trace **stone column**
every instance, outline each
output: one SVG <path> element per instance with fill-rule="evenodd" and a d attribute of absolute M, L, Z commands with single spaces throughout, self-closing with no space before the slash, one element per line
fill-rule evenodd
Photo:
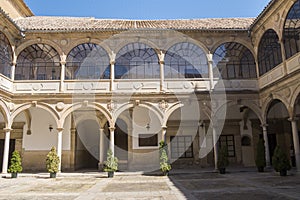
<path fill-rule="evenodd" d="M 61 58 L 60 65 L 61 63 L 61 67 L 60 82 L 60 91 L 63 92 L 64 90 L 64 85 L 65 75 L 66 59 L 66 55 L 62 55 Z"/>
<path fill-rule="evenodd" d="M 112 51 L 110 55 L 110 90 L 113 91 L 114 91 L 114 87 L 115 71 L 115 60 L 116 54 Z"/>
<path fill-rule="evenodd" d="M 164 91 L 164 60 L 165 54 L 161 51 L 159 55 L 160 72 L 160 91 Z"/>
<path fill-rule="evenodd" d="M 58 171 L 61 172 L 62 155 L 62 136 L 63 128 L 57 128 L 58 134 L 57 149 L 57 154 L 59 157 L 60 162 L 59 160 L 59 166 Z"/>
<path fill-rule="evenodd" d="M 295 158 L 296 163 L 297 171 L 300 172 L 300 154 L 299 141 L 298 130 L 297 123 L 296 119 L 292 119 L 290 120 L 291 122 L 292 128 L 293 142 L 294 146 Z"/>
<path fill-rule="evenodd" d="M 12 46 L 13 55 L 13 59 L 11 69 L 11 80 L 14 81 L 15 79 L 15 69 L 17 62 L 17 58 L 15 52 L 15 46 Z"/>
<path fill-rule="evenodd" d="M 114 146 L 114 133 L 115 127 L 111 127 L 109 128 L 110 132 L 110 141 L 109 148 L 111 149 L 113 156 L 115 155 Z"/>
<path fill-rule="evenodd" d="M 4 147 L 3 158 L 2 173 L 7 173 L 8 165 L 9 154 L 10 138 L 10 134 L 12 130 L 13 129 L 8 128 L 4 128 L 5 134 L 5 142 Z"/>
<path fill-rule="evenodd" d="M 212 126 L 213 136 L 214 153 L 214 160 L 215 168 L 217 171 L 218 167 L 217 165 L 218 157 L 218 139 L 215 126 Z"/>
<path fill-rule="evenodd" d="M 70 130 L 71 136 L 71 149 L 70 166 L 72 170 L 75 170 L 75 157 L 76 153 L 75 155 L 76 147 L 76 128 L 72 127 Z"/>
<path fill-rule="evenodd" d="M 161 141 L 164 141 L 166 144 L 166 136 L 167 132 L 166 134 L 167 131 L 167 127 L 165 126 L 161 128 L 163 129 L 162 130 Z"/>
<path fill-rule="evenodd" d="M 102 128 L 100 128 L 100 132 L 99 143 L 99 162 L 98 166 L 101 167 L 102 163 L 103 165 L 104 157 L 104 129 Z"/>
<path fill-rule="evenodd" d="M 210 52 L 208 55 L 207 53 L 208 65 L 208 70 L 209 70 L 208 72 L 210 84 L 210 90 L 213 90 L 214 84 L 214 82 L 213 77 L 214 79 L 213 70 L 213 56 Z"/>
<path fill-rule="evenodd" d="M 261 125 L 261 126 L 263 130 L 263 136 L 265 148 L 265 154 L 266 162 L 266 166 L 269 167 L 270 165 L 270 158 L 269 145 L 268 140 L 267 127 L 268 125 L 266 124 L 265 124 Z"/>

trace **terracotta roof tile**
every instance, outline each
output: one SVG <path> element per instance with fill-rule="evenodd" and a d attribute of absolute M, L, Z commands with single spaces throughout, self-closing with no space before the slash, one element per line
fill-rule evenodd
<path fill-rule="evenodd" d="M 196 19 L 189 19 L 167 20 L 130 20 L 108 19 L 103 19 L 72 17 L 55 17 L 35 16 L 30 17 L 17 19 L 15 21 L 18 26 L 28 31 L 69 31 L 76 30 L 80 31 L 91 30 L 117 30 L 140 29 L 163 29 L 186 30 L 202 30 L 225 29 L 233 29 L 244 30 L 248 29 L 253 22 L 255 18 L 218 18 Z"/>

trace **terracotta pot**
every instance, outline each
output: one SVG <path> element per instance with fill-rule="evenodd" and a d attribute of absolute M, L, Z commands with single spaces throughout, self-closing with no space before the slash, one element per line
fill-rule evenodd
<path fill-rule="evenodd" d="M 220 174 L 225 174 L 226 173 L 226 169 L 224 168 L 220 168 L 219 170 Z"/>
<path fill-rule="evenodd" d="M 259 173 L 260 172 L 264 172 L 264 167 L 257 167 Z"/>
<path fill-rule="evenodd" d="M 287 170 L 281 170 L 280 172 L 280 176 L 287 176 Z"/>

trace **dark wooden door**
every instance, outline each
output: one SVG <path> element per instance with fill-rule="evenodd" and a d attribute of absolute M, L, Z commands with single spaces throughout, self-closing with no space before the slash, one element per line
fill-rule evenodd
<path fill-rule="evenodd" d="M 4 149 L 4 145 L 5 141 L 4 139 L 0 139 L 0 172 L 2 172 L 3 157 Z M 15 139 L 11 139 L 10 141 L 9 154 L 9 164 L 10 166 L 10 161 L 12 154 L 15 149 Z"/>

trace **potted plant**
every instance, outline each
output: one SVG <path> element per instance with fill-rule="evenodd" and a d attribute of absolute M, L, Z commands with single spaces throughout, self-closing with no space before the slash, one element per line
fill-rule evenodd
<path fill-rule="evenodd" d="M 171 169 L 171 164 L 170 166 L 167 152 L 167 146 L 164 141 L 162 141 L 158 144 L 160 145 L 159 149 L 160 155 L 160 169 L 163 173 L 164 176 L 168 175 L 168 174 Z"/>
<path fill-rule="evenodd" d="M 228 155 L 227 147 L 226 146 L 222 146 L 219 150 L 218 155 L 217 166 L 219 170 L 220 174 L 225 174 L 226 168 L 229 164 Z"/>
<path fill-rule="evenodd" d="M 58 155 L 57 156 L 56 148 L 54 147 L 52 147 L 50 151 L 47 155 L 46 162 L 46 166 L 47 170 L 50 174 L 50 178 L 56 178 L 56 173 L 57 173 L 59 169 L 59 165 L 60 159 Z"/>
<path fill-rule="evenodd" d="M 275 151 L 274 149 L 274 154 L 272 158 L 272 164 L 277 173 L 279 171 L 281 176 L 286 176 L 287 174 L 287 170 L 289 170 L 291 169 L 291 165 L 289 160 L 287 156 L 282 150 L 279 146 L 276 146 Z"/>
<path fill-rule="evenodd" d="M 265 150 L 264 141 L 263 139 L 259 139 L 257 146 L 256 158 L 255 162 L 258 170 L 258 172 L 264 172 L 264 167 L 265 169 L 266 165 Z"/>
<path fill-rule="evenodd" d="M 112 178 L 114 176 L 114 172 L 118 170 L 118 158 L 114 156 L 113 155 L 112 151 L 110 148 L 107 153 L 107 159 L 104 163 L 104 171 L 107 172 L 108 172 L 108 178 Z"/>
<path fill-rule="evenodd" d="M 11 178 L 17 178 L 17 174 L 21 172 L 22 172 L 22 166 L 21 159 L 20 155 L 18 151 L 14 151 L 12 155 L 10 163 L 10 168 L 9 166 L 8 172 L 11 173 Z"/>

